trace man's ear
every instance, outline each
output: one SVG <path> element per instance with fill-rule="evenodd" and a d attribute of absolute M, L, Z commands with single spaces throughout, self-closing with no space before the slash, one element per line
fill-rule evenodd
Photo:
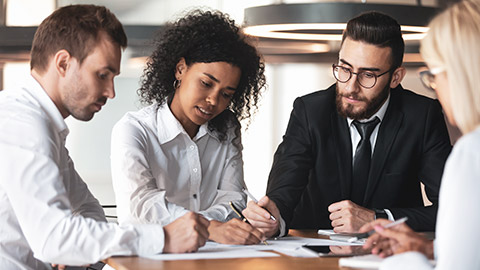
<path fill-rule="evenodd" d="M 390 84 L 390 88 L 396 88 L 402 81 L 406 74 L 406 69 L 402 66 L 396 69 L 393 74 L 392 77 Z"/>
<path fill-rule="evenodd" d="M 64 50 L 60 50 L 55 54 L 53 58 L 55 69 L 59 76 L 63 77 L 65 76 L 73 58 L 68 51 Z"/>
<path fill-rule="evenodd" d="M 187 65 L 184 58 L 182 57 L 176 65 L 175 70 L 175 75 L 176 79 L 181 81 L 187 69 Z"/>

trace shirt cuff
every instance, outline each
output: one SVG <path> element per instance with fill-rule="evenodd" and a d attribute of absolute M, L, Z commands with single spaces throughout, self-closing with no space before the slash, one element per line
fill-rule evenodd
<path fill-rule="evenodd" d="M 389 220 L 391 221 L 395 221 L 395 219 L 392 213 L 389 209 L 384 209 L 384 211 L 385 211 L 387 215 Z"/>
<path fill-rule="evenodd" d="M 197 212 L 202 215 L 209 221 L 214 220 L 216 220 L 222 222 L 226 222 L 232 218 L 237 216 L 236 215 L 233 211 L 230 213 L 228 213 L 223 205 L 219 204 L 220 205 L 215 205 L 205 210 Z"/>
<path fill-rule="evenodd" d="M 281 216 L 280 214 L 279 218 L 280 222 L 279 226 L 279 230 L 280 232 L 278 237 L 282 237 L 286 235 L 287 231 L 286 233 L 286 224 L 285 222 Z"/>
<path fill-rule="evenodd" d="M 146 256 L 151 255 L 158 254 L 163 252 L 165 238 L 164 237 L 164 230 L 162 225 L 156 224 L 144 224 L 140 225 L 135 225 L 135 229 L 138 235 L 138 240 L 137 255 L 142 256 Z"/>

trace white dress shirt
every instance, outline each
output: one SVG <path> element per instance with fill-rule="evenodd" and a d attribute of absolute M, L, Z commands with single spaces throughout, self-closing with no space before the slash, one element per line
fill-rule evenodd
<path fill-rule="evenodd" d="M 360 122 L 367 122 L 372 120 L 376 117 L 379 117 L 380 122 L 375 128 L 371 134 L 370 139 L 372 155 L 374 151 L 379 129 L 385 115 L 390 99 L 390 94 L 384 103 L 377 112 L 368 119 L 364 120 L 360 120 Z M 354 119 L 347 118 L 347 121 L 350 128 L 350 133 L 352 144 L 352 163 L 356 153 L 356 149 L 361 139 L 361 137 L 357 129 L 353 123 Z M 387 215 L 389 220 L 394 220 L 394 217 L 392 213 L 389 209 L 384 209 Z"/>
<path fill-rule="evenodd" d="M 371 134 L 370 139 L 372 155 L 374 151 L 375 147 L 376 140 L 378 135 L 379 128 L 382 122 L 389 104 L 390 99 L 390 95 L 389 95 L 384 103 L 377 112 L 368 119 L 363 120 L 359 120 L 359 122 L 367 122 L 372 120 L 376 117 L 378 117 L 380 121 L 375 128 Z M 353 161 L 356 153 L 356 149 L 361 139 L 361 137 L 357 129 L 353 123 L 354 119 L 347 118 L 347 122 L 349 127 L 350 127 L 350 133 L 352 145 L 352 161 Z"/>
<path fill-rule="evenodd" d="M 158 223 L 166 225 L 189 211 L 197 212 L 209 219 L 219 220 L 223 222 L 235 216 L 228 203 L 230 201 L 237 201 L 240 206 L 245 207 L 246 197 L 241 190 L 245 185 L 243 179 L 243 168 L 241 139 L 235 135 L 234 128 L 228 129 L 226 140 L 220 141 L 216 133 L 208 130 L 208 123 L 201 125 L 193 140 L 186 132 L 181 124 L 172 113 L 168 105 L 153 104 L 136 112 L 128 112 L 115 126 L 112 132 L 111 161 L 113 185 L 116 197 L 118 218 L 120 223 Z"/>
<path fill-rule="evenodd" d="M 480 126 L 477 129 L 465 135 L 457 141 L 446 163 L 439 195 L 439 207 L 436 226 L 435 255 L 437 262 L 435 269 L 480 269 L 480 257 L 478 253 L 480 249 L 480 212 L 478 208 L 480 202 Z M 381 269 L 433 269 L 424 255 L 416 252 L 408 252 L 388 258 L 382 264 Z"/>
<path fill-rule="evenodd" d="M 0 269 L 50 269 L 49 263 L 72 265 L 90 264 L 113 255 L 128 255 L 135 254 L 146 255 L 158 253 L 163 250 L 163 228 L 159 226 L 126 226 L 120 227 L 116 224 L 106 222 L 103 210 L 75 170 L 65 145 L 65 140 L 69 131 L 59 111 L 46 93 L 33 77 L 29 77 L 23 87 L 0 91 L 0 214 L 1 218 L 0 233 Z"/>

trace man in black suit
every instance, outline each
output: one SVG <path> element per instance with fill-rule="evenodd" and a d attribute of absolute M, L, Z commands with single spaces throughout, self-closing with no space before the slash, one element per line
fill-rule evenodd
<path fill-rule="evenodd" d="M 379 12 L 368 12 L 350 20 L 344 33 L 338 62 L 331 66 L 337 83 L 326 89 L 296 99 L 285 135 L 275 154 L 267 188 L 267 195 L 256 204 L 251 201 L 243 212 L 250 222 L 269 236 L 286 234 L 289 228 L 306 229 L 333 228 L 335 232 L 355 232 L 364 224 L 380 217 L 394 219 L 407 216 L 409 225 L 416 230 L 434 231 L 439 188 L 444 165 L 451 148 L 443 115 L 438 101 L 404 90 L 400 84 L 407 71 L 402 66 L 404 44 L 399 25 L 393 18 Z M 433 206 L 424 206 L 420 185 L 421 181 L 425 185 L 426 193 Z M 270 215 L 265 209 L 275 216 L 277 220 L 269 219 Z"/>

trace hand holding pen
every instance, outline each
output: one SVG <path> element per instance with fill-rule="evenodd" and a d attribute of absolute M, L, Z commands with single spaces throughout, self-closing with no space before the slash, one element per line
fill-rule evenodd
<path fill-rule="evenodd" d="M 258 200 L 246 189 L 245 188 L 241 190 L 255 203 L 258 204 Z M 269 218 L 274 221 L 276 221 L 276 219 L 269 211 L 270 216 Z M 265 210 L 268 212 L 268 211 L 266 208 Z"/>
<path fill-rule="evenodd" d="M 230 201 L 229 204 L 231 208 L 237 215 L 241 220 L 241 221 L 246 223 L 247 224 L 251 225 L 247 218 L 243 215 L 241 210 L 233 203 L 235 202 Z M 263 242 L 265 245 L 269 245 L 268 244 L 266 240 L 263 240 Z"/>
<path fill-rule="evenodd" d="M 363 239 L 367 238 L 377 232 L 376 231 L 376 230 L 381 229 L 387 229 L 396 226 L 405 222 L 408 220 L 408 217 L 404 217 L 402 218 L 396 220 L 396 221 L 382 225 L 379 224 L 374 226 L 375 229 L 373 229 L 369 231 L 363 233 L 359 233 L 347 240 L 349 242 L 354 242 Z"/>
<path fill-rule="evenodd" d="M 245 221 L 246 219 L 243 220 L 235 218 L 233 218 L 225 222 L 222 222 L 214 219 L 210 220 L 210 224 L 208 228 L 209 234 L 210 234 L 209 239 L 214 241 L 218 243 L 234 245 L 246 245 L 257 244 L 266 238 L 263 232 L 262 232 Z M 233 202 L 231 202 L 230 206 L 235 212 L 239 212 L 233 206 Z"/>
<path fill-rule="evenodd" d="M 269 196 L 265 196 L 257 201 L 250 193 L 250 198 L 252 198 L 252 201 L 248 201 L 247 208 L 242 211 L 243 215 L 247 218 L 252 225 L 253 226 L 265 233 L 268 238 L 275 236 L 279 234 L 280 224 L 279 219 L 280 213 L 274 201 L 270 200 Z M 248 195 L 245 189 L 244 192 Z"/>
<path fill-rule="evenodd" d="M 433 242 L 427 239 L 419 233 L 413 231 L 409 226 L 405 224 L 406 218 L 402 218 L 394 222 L 384 219 L 379 219 L 365 225 L 359 230 L 366 231 L 374 229 L 376 233 L 371 235 L 366 241 L 364 245 L 363 244 L 364 249 L 371 249 L 372 254 L 375 254 L 381 257 L 385 257 L 408 251 L 417 251 L 423 253 L 429 258 L 433 258 Z"/>

